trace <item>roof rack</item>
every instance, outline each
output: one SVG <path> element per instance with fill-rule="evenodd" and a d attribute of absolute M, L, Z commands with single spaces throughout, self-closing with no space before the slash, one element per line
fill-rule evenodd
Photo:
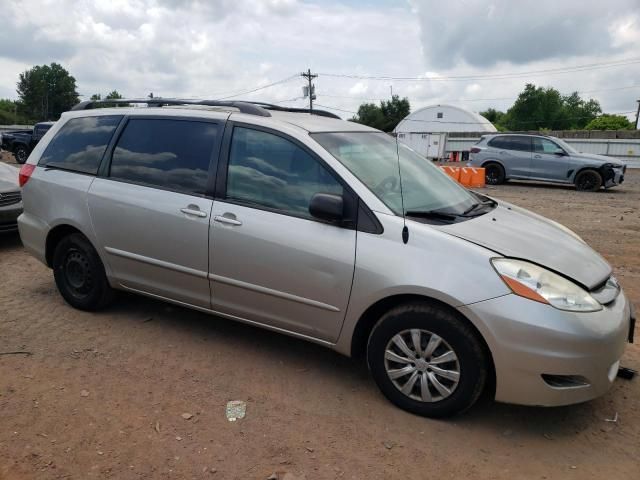
<path fill-rule="evenodd" d="M 71 111 L 92 109 L 99 105 L 138 104 L 145 104 L 156 107 L 176 105 L 200 105 L 218 107 L 228 107 L 237 108 L 240 112 L 255 115 L 269 117 L 270 113 L 261 107 L 250 103 L 238 101 L 197 100 L 156 98 L 148 98 L 146 99 L 116 99 L 92 100 L 80 102 L 71 109 Z"/>
<path fill-rule="evenodd" d="M 287 107 L 262 102 L 240 101 L 202 100 L 164 98 L 147 98 L 145 99 L 115 99 L 93 100 L 83 101 L 72 107 L 72 111 L 93 109 L 101 105 L 114 105 L 145 104 L 156 107 L 183 105 L 197 105 L 217 107 L 229 107 L 238 109 L 242 113 L 267 117 L 271 116 L 268 110 L 301 113 L 309 113 L 308 109 Z M 338 115 L 322 110 L 313 110 L 312 113 L 314 115 L 340 119 Z"/>
<path fill-rule="evenodd" d="M 298 113 L 309 113 L 309 110 L 305 108 L 289 107 L 285 107 L 280 105 L 276 105 L 262 102 L 247 102 L 264 108 L 269 110 L 289 112 Z M 338 115 L 324 110 L 313 109 L 311 114 L 330 118 L 341 119 Z"/>

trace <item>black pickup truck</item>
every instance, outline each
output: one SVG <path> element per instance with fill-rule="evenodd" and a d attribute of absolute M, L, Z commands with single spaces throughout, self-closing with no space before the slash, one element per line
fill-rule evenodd
<path fill-rule="evenodd" d="M 55 122 L 41 122 L 36 124 L 32 130 L 19 130 L 4 132 L 0 132 L 0 148 L 12 152 L 18 164 L 24 164 L 34 147 Z"/>

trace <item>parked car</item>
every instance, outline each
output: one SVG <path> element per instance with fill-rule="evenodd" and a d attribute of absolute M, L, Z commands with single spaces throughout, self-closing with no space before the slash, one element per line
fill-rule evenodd
<path fill-rule="evenodd" d="M 633 331 L 632 308 L 606 261 L 569 229 L 521 208 L 464 189 L 425 159 L 379 130 L 333 118 L 241 102 L 190 101 L 207 106 L 194 108 L 185 101 L 161 99 L 150 103 L 164 108 L 90 109 L 90 101 L 65 114 L 20 170 L 25 212 L 19 217 L 20 236 L 26 249 L 51 269 L 60 293 L 69 304 L 83 310 L 97 310 L 111 303 L 115 290 L 125 290 L 315 342 L 346 355 L 364 354 L 376 383 L 389 400 L 407 411 L 438 418 L 469 409 L 487 387 L 498 401 L 531 405 L 564 405 L 585 401 L 604 394 L 614 381 L 625 346 Z"/>
<path fill-rule="evenodd" d="M 16 232 L 18 228 L 17 223 L 17 218 L 23 212 L 22 204 L 21 191 L 18 182 L 18 177 L 19 171 L 16 167 L 0 162 L 0 234 L 8 232 Z"/>
<path fill-rule="evenodd" d="M 5 132 L 0 136 L 0 144 L 1 148 L 14 154 L 17 163 L 24 164 L 33 149 L 55 122 L 41 122 L 36 124 L 32 130 L 20 130 Z"/>
<path fill-rule="evenodd" d="M 577 190 L 586 191 L 598 191 L 601 187 L 608 188 L 623 184 L 626 167 L 623 161 L 610 157 L 579 152 L 562 140 L 555 137 L 539 135 L 505 134 L 484 135 L 470 150 L 468 166 L 482 167 L 486 168 L 486 183 L 493 185 L 500 184 L 510 179 L 545 181 L 568 184 L 574 184 Z"/>

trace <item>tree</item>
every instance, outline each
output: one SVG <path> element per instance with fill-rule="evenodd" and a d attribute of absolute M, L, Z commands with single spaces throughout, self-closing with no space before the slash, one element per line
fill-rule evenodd
<path fill-rule="evenodd" d="M 101 94 L 97 93 L 95 94 L 93 94 L 90 98 L 91 101 L 97 101 L 101 100 Z"/>
<path fill-rule="evenodd" d="M 393 95 L 390 101 L 381 101 L 379 107 L 372 103 L 367 103 L 361 104 L 356 115 L 351 120 L 351 121 L 373 127 L 387 132 L 391 132 L 396 127 L 398 123 L 410 113 L 410 105 L 409 101 L 406 97 L 402 99 L 397 95 Z"/>
<path fill-rule="evenodd" d="M 563 101 L 566 121 L 568 122 L 569 126 L 564 128 L 575 129 L 583 129 L 591 121 L 603 112 L 602 111 L 598 101 L 591 99 L 586 101 L 579 96 L 578 92 L 575 92 L 570 95 L 563 97 Z"/>
<path fill-rule="evenodd" d="M 17 86 L 17 92 L 24 107 L 25 114 L 32 120 L 47 120 L 52 119 L 57 120 L 62 112 L 67 111 L 79 101 L 76 89 L 76 80 L 60 64 L 52 63 L 48 65 L 36 66 L 20 74 Z"/>
<path fill-rule="evenodd" d="M 490 108 L 485 111 L 481 112 L 480 111 L 480 115 L 484 117 L 492 123 L 497 129 L 497 130 L 501 131 L 505 130 L 503 123 L 505 119 L 506 114 L 504 112 L 497 110 L 493 108 Z"/>
<path fill-rule="evenodd" d="M 113 90 L 113 91 L 107 94 L 105 98 L 105 100 L 112 99 L 121 99 L 125 98 L 116 90 Z"/>
<path fill-rule="evenodd" d="M 617 115 L 604 114 L 593 119 L 586 125 L 585 129 L 590 130 L 618 130 L 633 129 L 634 125 L 625 116 Z"/>
<path fill-rule="evenodd" d="M 500 119 L 498 123 L 510 130 L 533 130 L 546 129 L 555 130 L 584 128 L 587 124 L 601 113 L 600 103 L 593 99 L 585 100 L 581 98 L 577 91 L 567 96 L 562 96 L 559 91 L 551 87 L 537 87 L 532 84 L 527 84 L 510 109 Z"/>
<path fill-rule="evenodd" d="M 29 123 L 28 119 L 24 115 L 24 106 L 18 101 L 7 99 L 0 99 L 0 125 L 21 124 L 25 124 Z"/>

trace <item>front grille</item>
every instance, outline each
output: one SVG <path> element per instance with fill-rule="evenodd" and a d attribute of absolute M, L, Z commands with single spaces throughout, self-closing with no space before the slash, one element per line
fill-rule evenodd
<path fill-rule="evenodd" d="M 0 193 L 0 207 L 15 204 L 21 201 L 22 197 L 20 192 L 10 192 L 8 193 Z"/>

